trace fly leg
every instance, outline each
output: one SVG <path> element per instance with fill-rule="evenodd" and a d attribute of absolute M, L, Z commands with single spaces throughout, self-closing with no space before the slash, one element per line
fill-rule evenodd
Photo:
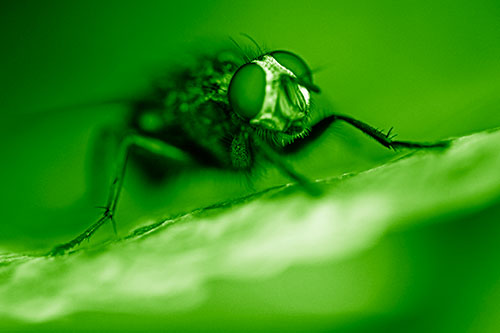
<path fill-rule="evenodd" d="M 306 192 L 312 196 L 317 196 L 322 193 L 321 189 L 316 185 L 318 184 L 312 182 L 304 176 L 294 170 L 291 165 L 285 162 L 282 157 L 277 153 L 264 141 L 257 136 L 254 136 L 254 140 L 259 146 L 260 150 L 265 158 L 275 166 L 285 175 L 299 184 Z"/>
<path fill-rule="evenodd" d="M 445 141 L 441 141 L 433 143 L 425 143 L 405 141 L 393 140 L 396 135 L 391 135 L 391 129 L 387 134 L 365 123 L 350 117 L 337 114 L 335 114 L 325 118 L 315 125 L 310 135 L 302 139 L 297 140 L 293 143 L 283 148 L 283 153 L 291 153 L 298 150 L 306 145 L 311 143 L 318 137 L 322 135 L 334 121 L 341 120 L 353 126 L 369 136 L 384 146 L 390 149 L 407 148 L 416 149 L 445 148 L 449 146 L 449 142 Z M 297 182 L 305 191 L 312 195 L 320 195 L 321 191 L 317 184 L 310 181 L 305 177 L 294 171 L 292 167 L 283 160 L 280 154 L 276 153 L 269 145 L 257 136 L 254 136 L 254 140 L 260 147 L 265 158 L 281 170 L 281 172 Z"/>
<path fill-rule="evenodd" d="M 333 121 L 336 120 L 341 120 L 353 126 L 377 141 L 384 146 L 390 149 L 407 148 L 421 149 L 430 148 L 446 148 L 449 144 L 448 142 L 444 141 L 433 143 L 420 143 L 416 142 L 404 141 L 392 140 L 396 136 L 391 134 L 392 128 L 385 134 L 381 131 L 365 123 L 350 117 L 342 115 L 333 115 L 329 117 L 331 117 Z"/>
<path fill-rule="evenodd" d="M 108 184 L 114 175 L 114 168 L 117 161 L 118 153 L 123 136 L 126 133 L 124 129 L 109 126 L 101 129 L 91 137 L 95 138 L 91 143 L 87 159 L 89 163 L 87 168 L 86 181 L 88 185 L 88 197 L 99 202 L 106 200 L 109 188 L 108 188 L 102 184 Z"/>
<path fill-rule="evenodd" d="M 182 150 L 169 144 L 157 139 L 132 133 L 125 136 L 120 145 L 115 174 L 110 189 L 107 201 L 102 217 L 74 239 L 64 244 L 59 245 L 50 251 L 49 255 L 58 255 L 66 253 L 77 246 L 83 241 L 90 238 L 99 228 L 110 220 L 116 235 L 116 225 L 114 218 L 120 194 L 124 179 L 129 154 L 131 147 L 140 147 L 154 154 L 168 158 L 168 159 L 186 163 L 192 162 L 191 156 Z"/>

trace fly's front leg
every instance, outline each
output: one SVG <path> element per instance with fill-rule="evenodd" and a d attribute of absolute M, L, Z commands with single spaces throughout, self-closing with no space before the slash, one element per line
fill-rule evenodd
<path fill-rule="evenodd" d="M 260 150 L 265 158 L 275 166 L 285 175 L 299 184 L 306 192 L 312 196 L 317 196 L 322 194 L 321 190 L 316 183 L 312 182 L 304 176 L 294 170 L 291 165 L 290 165 L 284 161 L 282 156 L 275 152 L 265 141 L 261 139 L 257 136 L 254 136 L 254 140 L 259 146 Z"/>
<path fill-rule="evenodd" d="M 396 136 L 391 134 L 392 128 L 385 134 L 379 130 L 365 123 L 350 117 L 342 115 L 333 115 L 329 116 L 334 120 L 341 120 L 353 126 L 377 141 L 384 146 L 391 149 L 404 148 L 422 149 L 431 148 L 446 148 L 449 144 L 448 142 L 444 141 L 433 143 L 422 143 L 416 142 L 404 141 L 392 140 Z"/>
<path fill-rule="evenodd" d="M 78 236 L 69 242 L 55 247 L 48 255 L 55 255 L 64 254 L 80 244 L 83 241 L 90 238 L 99 228 L 107 222 L 111 220 L 115 233 L 117 233 L 114 217 L 125 175 L 129 153 L 132 147 L 139 147 L 163 157 L 180 162 L 187 163 L 192 163 L 192 159 L 189 154 L 175 147 L 157 139 L 132 133 L 125 136 L 120 145 L 116 167 L 115 175 L 111 185 L 107 201 L 102 217 Z"/>

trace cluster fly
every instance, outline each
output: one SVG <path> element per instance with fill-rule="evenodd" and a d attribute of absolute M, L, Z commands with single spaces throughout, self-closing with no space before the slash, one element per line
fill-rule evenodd
<path fill-rule="evenodd" d="M 385 133 L 363 122 L 346 115 L 331 113 L 319 117 L 311 106 L 316 95 L 320 93 L 320 88 L 314 83 L 311 69 L 301 57 L 294 53 L 283 50 L 265 52 L 251 39 L 256 46 L 258 55 L 251 57 L 239 46 L 233 50 L 212 55 L 199 57 L 197 65 L 174 74 L 170 74 L 147 95 L 130 103 L 130 113 L 127 133 L 121 138 L 116 161 L 116 169 L 109 191 L 108 199 L 101 218 L 72 240 L 53 249 L 51 255 L 65 254 L 90 237 L 105 223 L 111 222 L 116 232 L 115 215 L 129 155 L 131 148 L 142 150 L 176 164 L 208 166 L 245 172 L 251 171 L 257 158 L 266 160 L 311 195 L 321 194 L 315 184 L 303 176 L 284 161 L 283 155 L 304 147 L 336 121 L 346 122 L 389 149 L 407 148 L 414 149 L 438 148 L 446 146 L 446 142 L 422 143 L 395 140 L 390 131 Z"/>

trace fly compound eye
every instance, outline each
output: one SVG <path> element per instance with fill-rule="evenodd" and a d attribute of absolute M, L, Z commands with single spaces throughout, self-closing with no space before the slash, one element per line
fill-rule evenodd
<path fill-rule="evenodd" d="M 241 66 L 233 76 L 228 89 L 228 94 L 229 102 L 235 112 L 243 118 L 248 119 L 254 118 L 258 114 L 262 107 L 264 102 L 266 85 L 266 76 L 264 71 L 260 66 L 251 63 Z"/>
<path fill-rule="evenodd" d="M 291 52 L 287 51 L 274 51 L 268 54 L 273 57 L 276 61 L 296 75 L 298 79 L 300 84 L 304 86 L 310 90 L 314 92 L 320 92 L 320 88 L 313 84 L 312 73 L 310 69 L 303 59 Z"/>

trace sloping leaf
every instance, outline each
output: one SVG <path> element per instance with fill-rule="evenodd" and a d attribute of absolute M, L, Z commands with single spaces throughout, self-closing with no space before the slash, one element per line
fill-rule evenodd
<path fill-rule="evenodd" d="M 418 151 L 392 162 L 359 174 L 318 181 L 326 194 L 318 198 L 307 197 L 295 184 L 279 187 L 245 198 L 202 209 L 138 229 L 127 238 L 95 248 L 84 249 L 61 257 L 29 256 L 6 254 L 0 257 L 0 316 L 27 322 L 43 322 L 81 313 L 107 314 L 119 322 L 112 314 L 164 318 L 160 324 L 185 329 L 186 320 L 200 321 L 194 327 L 209 329 L 204 323 L 219 321 L 222 328 L 250 325 L 269 328 L 275 317 L 285 328 L 295 324 L 287 316 L 304 319 L 321 318 L 319 326 L 293 326 L 299 328 L 335 327 L 347 321 L 367 320 L 376 313 L 388 313 L 398 317 L 401 311 L 412 312 L 420 298 L 410 293 L 411 270 L 418 271 L 420 263 L 411 258 L 405 272 L 399 267 L 385 267 L 396 255 L 402 263 L 406 260 L 403 254 L 389 252 L 358 265 L 356 260 L 383 244 L 388 244 L 385 235 L 403 232 L 412 234 L 413 227 L 454 221 L 465 214 L 473 214 L 496 204 L 500 193 L 500 131 L 496 130 L 455 139 L 449 149 L 442 151 Z M 385 276 L 389 272 L 400 272 L 401 277 Z M 401 306 L 400 298 L 406 299 L 407 306 Z M 425 248 L 426 244 L 416 244 L 418 249 Z M 194 314 L 182 318 L 182 312 Z"/>

